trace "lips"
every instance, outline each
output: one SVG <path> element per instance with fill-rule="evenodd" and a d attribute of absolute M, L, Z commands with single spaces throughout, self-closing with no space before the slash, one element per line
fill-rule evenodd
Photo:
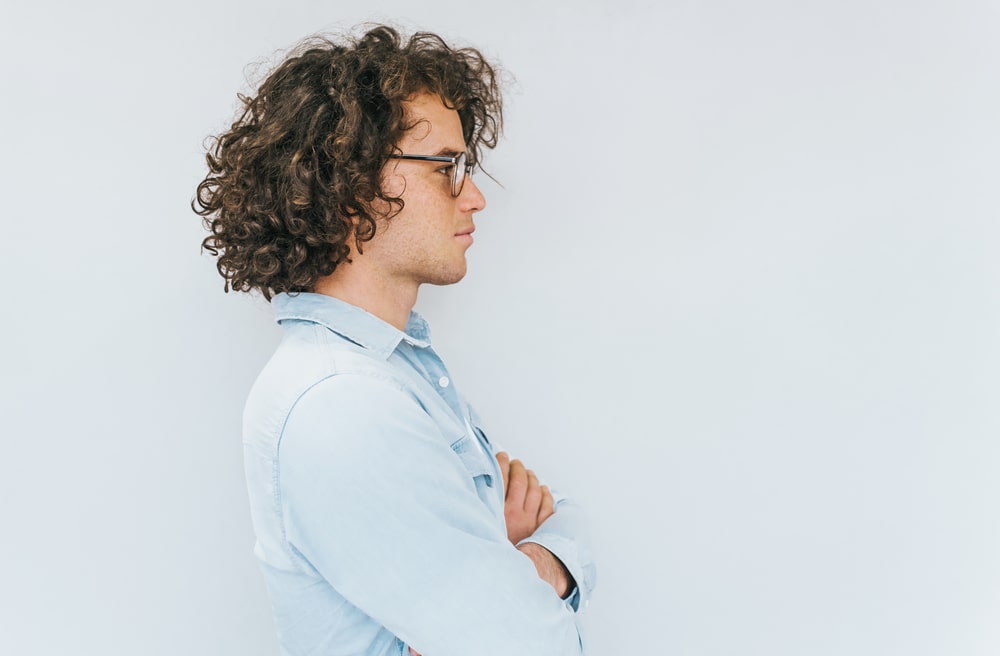
<path fill-rule="evenodd" d="M 472 234 L 475 230 L 474 226 L 463 230 L 455 234 L 455 238 L 461 243 L 465 245 L 466 247 L 471 246 L 474 241 Z"/>

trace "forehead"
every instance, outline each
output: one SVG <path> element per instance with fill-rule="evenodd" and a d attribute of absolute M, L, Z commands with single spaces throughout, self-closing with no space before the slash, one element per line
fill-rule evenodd
<path fill-rule="evenodd" d="M 466 151 L 461 122 L 457 110 L 447 108 L 437 94 L 421 93 L 415 95 L 403 103 L 407 124 L 412 125 L 399 142 L 398 147 L 405 152 L 413 152 L 416 147 L 419 154 L 434 154 L 447 152 L 454 154 Z"/>

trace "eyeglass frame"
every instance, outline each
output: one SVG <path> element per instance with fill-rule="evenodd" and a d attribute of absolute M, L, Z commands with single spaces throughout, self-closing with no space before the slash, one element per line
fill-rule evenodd
<path fill-rule="evenodd" d="M 408 160 L 438 162 L 446 162 L 452 164 L 453 171 L 451 177 L 451 196 L 458 197 L 464 187 L 464 183 L 466 178 L 471 176 L 474 164 L 468 162 L 468 156 L 466 152 L 462 152 L 455 156 L 420 155 L 398 153 L 388 154 L 389 158 Z M 458 163 L 463 162 L 461 166 Z"/>

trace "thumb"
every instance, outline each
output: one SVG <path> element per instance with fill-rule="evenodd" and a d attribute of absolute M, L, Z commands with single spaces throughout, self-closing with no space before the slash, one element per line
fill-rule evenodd
<path fill-rule="evenodd" d="M 496 454 L 496 458 L 502 475 L 503 488 L 505 495 L 508 486 L 510 459 L 509 455 L 505 452 L 501 451 Z"/>

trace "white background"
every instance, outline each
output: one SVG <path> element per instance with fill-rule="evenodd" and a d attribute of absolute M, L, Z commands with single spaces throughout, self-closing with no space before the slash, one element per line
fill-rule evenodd
<path fill-rule="evenodd" d="M 423 290 L 418 307 L 431 320 L 440 352 L 499 440 L 591 511 L 600 579 L 587 619 L 591 655 L 994 655 L 1000 652 L 1000 197 L 1000 6 L 995 1 L 525 2 L 244 2 L 36 2 L 5 5 L 0 19 L 3 315 L 0 345 L 0 654 L 273 656 L 277 651 L 265 589 L 251 552 L 253 540 L 242 473 L 239 420 L 245 394 L 279 337 L 264 301 L 223 292 L 211 258 L 198 254 L 204 231 L 188 205 L 204 170 L 202 140 L 226 127 L 255 69 L 310 32 L 387 19 L 479 47 L 509 70 L 507 138 L 486 163 L 504 189 L 480 178 L 490 205 L 480 216 L 467 279 L 457 287 Z"/>

